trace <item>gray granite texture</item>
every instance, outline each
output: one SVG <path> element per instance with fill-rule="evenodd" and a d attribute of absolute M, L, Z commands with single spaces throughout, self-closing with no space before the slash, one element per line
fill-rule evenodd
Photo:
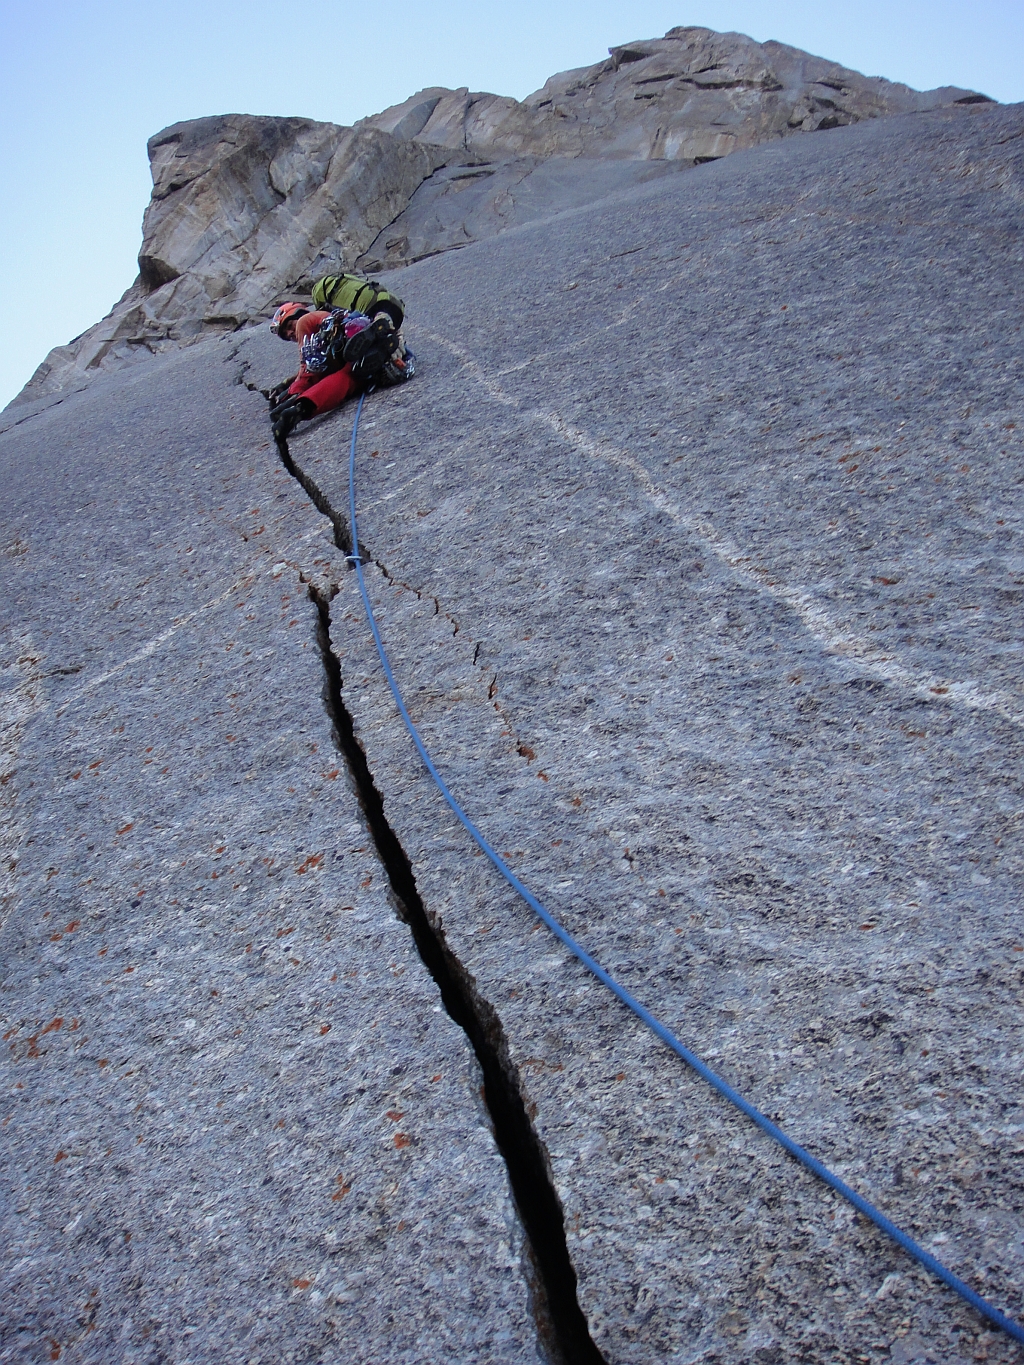
<path fill-rule="evenodd" d="M 880 120 L 750 151 L 402 272 L 419 378 L 368 400 L 359 443 L 360 534 L 373 601 L 413 718 L 454 791 L 518 874 L 609 969 L 759 1106 L 979 1290 L 1019 1319 L 1024 1313 L 1024 1098 L 1021 1080 L 1021 603 L 1024 599 L 1019 490 L 1024 473 L 1021 312 L 1024 107 L 982 106 Z M 349 574 L 330 608 L 345 701 L 430 915 L 503 1023 L 511 1060 L 550 1160 L 590 1330 L 608 1362 L 767 1365 L 795 1362 L 1019 1361 L 1021 1352 L 732 1111 L 599 987 L 485 865 L 428 780 L 396 715 Z M 344 517 L 350 410 L 295 432 L 290 456 Z M 269 369 L 269 343 L 252 335 L 251 370 Z"/>
<path fill-rule="evenodd" d="M 454 790 L 515 870 L 624 983 L 755 1102 L 981 1291 L 1019 1318 L 1024 1300 L 1020 1007 L 1024 946 L 1020 915 L 1021 293 L 1024 109 L 978 106 L 870 121 L 739 153 L 396 272 L 421 370 L 413 385 L 370 397 L 359 443 L 360 532 L 373 601 L 414 718 Z M 4 436 L 2 746 L 4 1176 L 1 1362 L 531 1361 L 539 1358 L 533 1272 L 469 1046 L 447 1015 L 396 908 L 331 729 L 311 586 L 326 603 L 344 705 L 434 928 L 494 1026 L 551 1169 L 589 1330 L 609 1365 L 866 1365 L 1019 1361 L 1021 1353 L 729 1109 L 596 984 L 491 873 L 428 781 L 396 716 L 327 510 L 344 536 L 351 407 L 297 430 L 289 449 L 303 489 L 277 460 L 259 390 L 288 369 L 282 344 L 255 328 L 152 359 L 46 408 L 10 409 Z"/>
<path fill-rule="evenodd" d="M 676 28 L 663 38 L 614 48 L 604 63 L 554 76 L 526 102 L 461 90 L 431 89 L 349 128 L 307 119 L 225 115 L 175 123 L 150 139 L 148 149 L 155 188 L 144 217 L 138 279 L 104 319 L 46 357 L 15 402 L 21 405 L 79 390 L 97 377 L 212 332 L 232 330 L 268 316 L 281 300 L 309 290 L 318 276 L 355 267 L 377 271 L 458 247 L 549 214 L 600 200 L 607 193 L 763 142 L 883 116 L 985 99 L 983 95 L 953 87 L 925 92 L 857 73 L 793 48 L 699 28 Z"/>
<path fill-rule="evenodd" d="M 523 1238 L 480 1092 L 480 1072 L 463 1032 L 451 1022 L 395 908 L 323 704 L 324 674 L 309 586 L 340 572 L 328 526 L 281 466 L 228 339 L 215 339 L 94 386 L 0 437 L 3 491 L 0 743 L 2 1182 L 0 1225 L 0 1362 L 189 1363 L 538 1361 Z"/>
<path fill-rule="evenodd" d="M 404 265 L 494 236 L 508 228 L 546 219 L 559 212 L 580 207 L 684 169 L 679 163 L 666 160 L 639 160 L 529 156 L 494 162 L 459 157 L 423 181 L 402 212 L 382 231 L 355 264 L 359 270 L 373 273 Z"/>
<path fill-rule="evenodd" d="M 678 25 L 661 38 L 627 43 L 613 48 L 601 63 L 556 74 L 523 102 L 491 94 L 435 87 L 422 90 L 402 103 L 358 123 L 403 138 L 492 157 L 496 154 L 681 161 L 693 165 L 796 132 L 825 130 L 888 114 L 916 112 L 987 98 L 954 86 L 923 92 L 877 77 L 870 77 L 778 42 L 759 43 L 744 34 Z"/>

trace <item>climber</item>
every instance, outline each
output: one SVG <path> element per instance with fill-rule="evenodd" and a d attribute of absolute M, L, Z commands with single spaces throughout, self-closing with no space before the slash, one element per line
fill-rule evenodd
<path fill-rule="evenodd" d="M 294 301 L 279 306 L 270 325 L 273 333 L 285 340 L 299 343 L 301 365 L 297 374 L 270 391 L 271 418 L 275 440 L 284 440 L 300 421 L 332 410 L 370 383 L 393 384 L 412 377 L 413 365 L 398 330 L 405 316 L 401 301 L 376 284 L 348 275 L 319 280 L 313 291 L 314 303 L 322 305 L 313 311 Z"/>

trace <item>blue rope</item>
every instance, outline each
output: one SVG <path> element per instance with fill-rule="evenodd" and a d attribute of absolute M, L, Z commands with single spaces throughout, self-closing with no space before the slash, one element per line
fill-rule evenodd
<path fill-rule="evenodd" d="M 367 618 L 384 672 L 397 707 L 426 768 L 452 811 L 502 876 L 513 887 L 548 928 L 588 970 L 698 1074 L 816 1176 L 833 1189 L 974 1308 L 1017 1341 L 1024 1342 L 1024 1329 L 993 1306 L 782 1130 L 707 1065 L 610 975 L 539 902 L 507 865 L 456 801 L 432 760 L 410 716 L 389 663 L 365 583 L 359 549 L 355 499 L 355 458 L 359 419 L 365 395 L 360 397 L 352 433 L 349 467 L 349 504 L 353 552 L 349 559 L 354 565 Z"/>

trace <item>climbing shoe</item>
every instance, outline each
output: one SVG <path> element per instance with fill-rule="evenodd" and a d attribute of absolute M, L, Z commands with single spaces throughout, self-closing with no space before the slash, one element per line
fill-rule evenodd
<path fill-rule="evenodd" d="M 278 442 L 285 440 L 299 422 L 315 415 L 317 406 L 309 399 L 301 396 L 291 396 L 272 410 L 270 414 L 274 439 Z"/>
<path fill-rule="evenodd" d="M 380 314 L 370 325 L 348 339 L 344 347 L 343 358 L 345 363 L 351 365 L 353 374 L 357 379 L 368 380 L 384 367 L 399 346 L 400 340 L 390 318 Z"/>
<path fill-rule="evenodd" d="M 272 410 L 281 404 L 284 399 L 288 396 L 288 391 L 291 385 L 296 380 L 294 375 L 289 378 L 282 381 L 267 392 L 266 396 Z"/>

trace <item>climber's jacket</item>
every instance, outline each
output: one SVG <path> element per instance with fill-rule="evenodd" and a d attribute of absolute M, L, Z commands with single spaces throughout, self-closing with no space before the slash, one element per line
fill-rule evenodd
<path fill-rule="evenodd" d="M 404 318 L 404 306 L 401 300 L 376 282 L 354 274 L 327 275 L 315 283 L 312 293 L 312 300 L 315 308 L 320 309 L 342 308 L 350 311 L 363 313 L 372 318 L 384 311 L 391 318 L 396 330 L 401 328 Z M 310 314 L 299 320 L 299 326 L 306 322 L 308 317 L 320 316 L 322 321 L 322 314 Z"/>

